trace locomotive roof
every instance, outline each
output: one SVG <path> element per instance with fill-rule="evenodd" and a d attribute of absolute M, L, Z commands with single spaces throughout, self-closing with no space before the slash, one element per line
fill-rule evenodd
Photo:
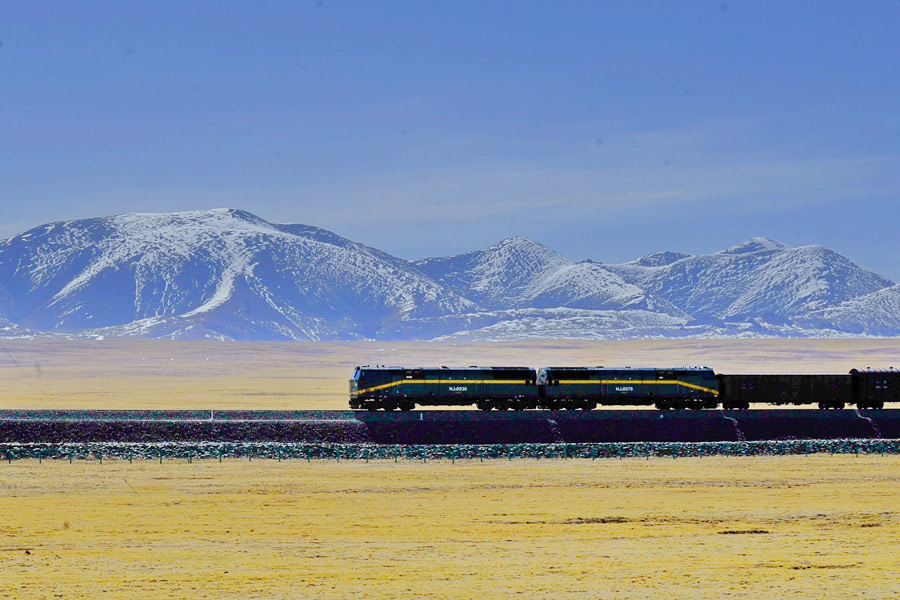
<path fill-rule="evenodd" d="M 545 367 L 545 369 L 562 370 L 593 370 L 616 371 L 685 371 L 704 372 L 712 370 L 710 367 L 629 367 L 608 367 L 604 366 L 584 367 L 563 367 L 557 366 L 555 367 Z"/>
<path fill-rule="evenodd" d="M 375 365 L 376 366 L 363 365 L 355 368 L 362 369 L 388 371 L 427 370 L 438 371 L 446 370 L 463 371 L 505 370 L 523 370 L 532 371 L 533 369 L 529 367 L 515 366 L 499 366 L 481 367 L 477 366 L 459 367 L 450 367 L 446 366 L 434 367 L 411 367 Z"/>

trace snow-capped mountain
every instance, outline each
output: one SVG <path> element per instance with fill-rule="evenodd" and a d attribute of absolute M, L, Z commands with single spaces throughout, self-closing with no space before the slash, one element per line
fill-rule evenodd
<path fill-rule="evenodd" d="M 860 335 L 883 336 L 896 336 L 900 330 L 900 285 L 895 285 L 855 298 L 845 301 L 838 305 L 814 311 L 797 320 L 810 328 L 829 327 L 841 331 Z"/>
<path fill-rule="evenodd" d="M 452 257 L 430 258 L 413 263 L 423 272 L 460 295 L 470 299 L 489 310 L 504 310 L 526 308 L 573 308 L 595 310 L 647 310 L 684 316 L 679 309 L 662 299 L 653 297 L 638 286 L 627 283 L 617 274 L 596 263 L 588 262 L 575 263 L 542 244 L 520 237 L 505 239 L 490 248 Z"/>
<path fill-rule="evenodd" d="M 754 238 L 714 254 L 684 257 L 647 267 L 647 260 L 642 259 L 621 265 L 605 265 L 624 279 L 663 298 L 700 321 L 738 321 L 760 317 L 771 323 L 784 323 L 793 318 L 873 292 L 891 285 L 891 281 L 872 272 L 833 251 L 821 246 L 808 246 L 793 248 L 766 238 Z"/>
<path fill-rule="evenodd" d="M 754 238 L 720 252 L 696 256 L 675 251 L 655 253 L 624 264 L 575 262 L 542 244 L 516 236 L 488 248 L 454 256 L 407 261 L 312 226 L 274 224 L 241 210 L 221 209 L 165 214 L 134 214 L 47 224 L 0 243 L 0 337 L 66 336 L 71 337 L 128 336 L 234 340 L 391 338 L 398 339 L 508 340 L 543 337 L 572 338 L 900 335 L 900 287 L 821 245 L 793 248 L 766 238 Z"/>
<path fill-rule="evenodd" d="M 552 249 L 526 238 L 515 237 L 504 240 L 489 248 L 451 257 L 429 258 L 413 263 L 425 274 L 459 294 L 472 300 L 487 309 L 501 309 L 521 306 L 533 292 L 534 283 L 571 264 L 569 260 Z"/>
<path fill-rule="evenodd" d="M 693 256 L 684 252 L 666 251 L 647 255 L 626 264 L 642 267 L 655 267 L 666 266 L 683 259 Z"/>
<path fill-rule="evenodd" d="M 135 214 L 48 224 L 15 237 L 0 245 L 0 276 L 7 298 L 0 296 L 1 316 L 31 329 L 64 332 L 91 330 L 94 334 L 271 339 L 341 339 L 376 336 L 391 321 L 442 315 L 474 310 L 474 305 L 419 273 L 402 260 L 311 226 L 276 225 L 239 210 L 215 210 L 166 214 Z"/>

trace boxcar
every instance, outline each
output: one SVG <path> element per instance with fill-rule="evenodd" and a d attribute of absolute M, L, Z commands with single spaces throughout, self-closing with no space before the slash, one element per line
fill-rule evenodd
<path fill-rule="evenodd" d="M 883 370 L 867 369 L 860 370 L 852 368 L 850 375 L 852 381 L 853 401 L 859 409 L 881 409 L 886 402 L 900 402 L 900 370 L 891 368 Z"/>
<path fill-rule="evenodd" d="M 747 409 L 751 403 L 764 403 L 776 405 L 793 405 L 816 404 L 821 408 L 843 408 L 845 404 L 853 402 L 852 383 L 850 375 L 834 374 L 747 374 L 727 375 L 719 374 L 718 379 L 723 408 L 730 409 Z"/>
<path fill-rule="evenodd" d="M 458 368 L 440 367 L 418 368 L 361 366 L 356 368 L 350 382 L 350 407 L 357 409 L 411 410 L 416 406 L 462 406 L 475 404 L 481 410 L 537 408 L 537 398 L 536 373 L 534 369 L 523 367 L 472 367 Z"/>
<path fill-rule="evenodd" d="M 712 369 L 702 367 L 694 368 L 659 369 L 652 368 L 568 367 L 548 367 L 538 370 L 538 380 L 541 407 L 551 409 L 567 408 L 588 410 L 600 405 L 653 405 L 660 409 L 683 408 L 716 408 L 718 404 L 718 382 Z"/>

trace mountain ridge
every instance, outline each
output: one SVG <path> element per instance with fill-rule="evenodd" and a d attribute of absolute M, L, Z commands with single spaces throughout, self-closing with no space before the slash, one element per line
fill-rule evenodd
<path fill-rule="evenodd" d="M 546 245 L 517 235 L 486 248 L 456 255 L 409 261 L 311 225 L 272 223 L 239 208 L 169 213 L 135 213 L 44 224 L 0 242 L 0 336 L 153 337 L 180 339 L 441 339 L 480 340 L 530 339 L 542 335 L 552 337 L 610 337 L 900 335 L 900 320 L 892 315 L 900 308 L 900 293 L 894 283 L 824 246 L 793 247 L 768 238 L 754 237 L 715 253 L 696 255 L 673 251 L 656 252 L 619 265 L 590 260 L 574 262 Z"/>

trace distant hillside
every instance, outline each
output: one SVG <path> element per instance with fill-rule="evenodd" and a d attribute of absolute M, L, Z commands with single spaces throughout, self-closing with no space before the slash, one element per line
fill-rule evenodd
<path fill-rule="evenodd" d="M 766 238 L 755 238 L 713 254 L 695 256 L 673 251 L 653 254 L 624 264 L 573 261 L 542 244 L 516 236 L 488 248 L 454 256 L 407 261 L 312 226 L 273 224 L 242 210 L 221 209 L 165 214 L 133 214 L 46 224 L 0 243 L 0 337 L 54 336 L 83 337 L 135 336 L 153 338 L 259 340 L 294 339 L 421 339 L 500 340 L 540 338 L 591 338 L 900 335 L 900 294 L 893 282 L 820 245 L 793 248 Z"/>

